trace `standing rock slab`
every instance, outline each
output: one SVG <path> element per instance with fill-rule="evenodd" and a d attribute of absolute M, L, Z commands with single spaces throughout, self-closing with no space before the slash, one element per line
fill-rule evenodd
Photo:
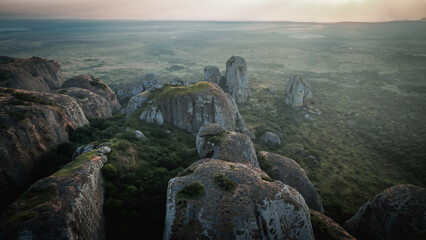
<path fill-rule="evenodd" d="M 42 179 L 33 184 L 25 193 L 8 208 L 0 221 L 0 239 L 32 239 L 36 240 L 53 239 L 91 239 L 100 240 L 105 238 L 103 216 L 103 197 L 104 191 L 103 184 L 103 180 L 101 176 L 101 168 L 107 160 L 106 156 L 102 154 L 98 155 L 96 149 L 80 156 L 53 175 Z"/>
<path fill-rule="evenodd" d="M 206 66 L 204 69 L 204 81 L 206 81 L 214 83 L 219 85 L 222 78 L 219 68 L 215 66 Z"/>
<path fill-rule="evenodd" d="M 371 199 L 360 208 L 353 217 L 346 222 L 344 226 L 352 234 L 359 239 L 384 240 L 389 240 L 406 239 L 417 240 L 426 239 L 426 189 L 421 187 L 407 184 L 408 185 L 399 185 L 388 188 Z"/>
<path fill-rule="evenodd" d="M 162 114 L 160 110 L 156 106 L 152 106 L 145 110 L 143 111 L 140 116 L 140 120 L 152 125 L 163 126 L 164 124 L 164 119 Z"/>
<path fill-rule="evenodd" d="M 196 140 L 196 147 L 200 158 L 211 158 L 224 160 L 230 162 L 249 164 L 259 169 L 259 164 L 257 158 L 255 149 L 253 143 L 247 135 L 240 133 L 223 131 L 219 124 L 209 124 L 201 127 Z"/>
<path fill-rule="evenodd" d="M 307 176 L 305 170 L 295 161 L 291 159 L 284 157 L 280 155 L 268 152 L 262 151 L 259 155 L 272 167 L 264 170 L 268 175 L 274 179 L 278 180 L 292 187 L 298 191 L 304 197 L 306 202 L 309 207 L 320 212 L 325 212 L 321 201 L 315 188 Z"/>
<path fill-rule="evenodd" d="M 175 239 L 294 239 L 307 240 L 314 239 L 312 229 L 309 210 L 302 196 L 295 190 L 279 181 L 271 182 L 265 180 L 267 175 L 259 169 L 238 163 L 230 163 L 225 161 L 212 159 L 202 159 L 193 164 L 183 173 L 188 175 L 174 178 L 169 181 L 167 195 L 166 217 L 164 235 L 164 240 Z"/>
<path fill-rule="evenodd" d="M 302 79 L 300 76 L 296 75 L 292 75 L 289 81 L 286 86 L 285 91 L 285 103 L 289 106 L 293 108 L 297 108 L 306 107 L 310 105 L 312 101 L 312 94 L 310 85 L 307 81 Z"/>
<path fill-rule="evenodd" d="M 234 100 L 237 104 L 242 103 L 247 103 L 249 95 L 248 80 L 247 67 L 245 59 L 241 57 L 237 56 L 233 56 L 226 62 L 226 70 L 224 78 L 221 81 L 219 85 L 225 92 L 229 93 Z"/>

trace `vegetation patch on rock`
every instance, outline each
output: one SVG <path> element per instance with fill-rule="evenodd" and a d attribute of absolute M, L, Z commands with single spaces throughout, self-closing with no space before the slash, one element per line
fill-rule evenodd
<path fill-rule="evenodd" d="M 229 179 L 224 175 L 220 173 L 218 173 L 214 175 L 214 183 L 223 190 L 227 192 L 229 192 L 235 189 L 237 185 L 236 183 Z"/>
<path fill-rule="evenodd" d="M 205 194 L 205 190 L 204 185 L 198 182 L 196 182 L 194 183 L 188 184 L 188 185 L 178 192 L 177 197 L 182 198 L 189 199 L 193 199 L 197 200 L 204 196 Z"/>

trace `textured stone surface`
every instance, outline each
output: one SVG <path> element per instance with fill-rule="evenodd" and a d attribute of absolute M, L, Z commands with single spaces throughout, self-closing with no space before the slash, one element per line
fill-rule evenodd
<path fill-rule="evenodd" d="M 108 118 L 112 116 L 113 109 L 109 101 L 106 100 L 104 96 L 98 94 L 86 89 L 80 88 L 70 87 L 72 88 L 67 88 L 56 90 L 55 93 L 64 94 L 73 97 L 78 103 L 82 109 L 85 115 L 88 119 L 99 118 Z"/>
<path fill-rule="evenodd" d="M 154 106 L 152 106 L 142 112 L 139 119 L 149 124 L 160 126 L 164 125 L 164 119 L 162 114 L 158 107 Z"/>
<path fill-rule="evenodd" d="M 292 239 L 305 240 L 314 239 L 311 226 L 309 210 L 302 197 L 296 190 L 278 181 L 272 183 L 262 179 L 266 174 L 259 169 L 243 164 L 211 159 L 203 159 L 191 165 L 186 171 L 189 175 L 174 178 L 169 181 L 167 198 L 166 219 L 164 235 L 164 239 Z M 196 197 L 183 196 L 181 191 L 185 192 L 184 188 L 195 182 L 205 190 Z M 218 177 L 234 183 L 233 188 L 226 188 L 216 180 Z"/>
<path fill-rule="evenodd" d="M 219 68 L 215 66 L 206 66 L 204 69 L 204 81 L 206 81 L 211 82 L 216 84 L 220 84 L 220 82 L 222 77 Z"/>
<path fill-rule="evenodd" d="M 0 239 L 28 239 L 39 240 L 74 239 L 93 239 L 97 240 L 104 239 L 103 206 L 103 197 L 104 191 L 101 170 L 103 164 L 107 161 L 107 157 L 103 155 L 99 156 L 89 152 L 73 161 L 78 161 L 85 160 L 77 165 L 76 169 L 72 169 L 76 163 L 72 162 L 54 175 L 42 179 L 33 184 L 25 193 L 8 208 L 0 222 Z M 67 168 L 71 168 L 65 171 L 63 170 Z"/>
<path fill-rule="evenodd" d="M 165 122 L 179 129 L 192 133 L 198 133 L 200 127 L 207 123 L 217 123 L 222 126 L 225 130 L 243 132 L 247 131 L 244 120 L 238 110 L 237 106 L 229 95 L 224 93 L 222 89 L 215 84 L 206 82 L 202 82 L 186 87 L 173 87 L 169 86 L 160 90 L 145 94 L 150 100 L 146 103 L 158 108 L 161 112 Z"/>
<path fill-rule="evenodd" d="M 360 208 L 354 216 L 345 223 L 344 227 L 358 239 L 387 240 L 408 239 L 417 240 L 426 239 L 426 189 L 421 187 L 406 184 L 408 185 L 399 185 L 388 188 L 371 199 Z"/>
<path fill-rule="evenodd" d="M 305 80 L 303 80 L 300 76 L 296 75 L 292 75 L 289 81 L 286 86 L 285 91 L 285 103 L 289 106 L 293 108 L 298 108 L 311 105 L 312 100 L 312 93 L 310 88 L 310 84 Z"/>
<path fill-rule="evenodd" d="M 49 93 L 34 92 L 22 90 L 14 90 L 14 93 L 2 93 L 0 97 L 0 121 L 2 124 L 2 129 L 0 132 L 0 171 L 1 175 L 0 180 L 0 195 L 4 197 L 7 191 L 14 190 L 19 186 L 24 186 L 44 164 L 43 159 L 39 160 L 38 157 L 45 151 L 58 144 L 68 142 L 70 132 L 89 123 L 78 103 L 71 97 L 66 95 Z M 1 197 L 0 206 L 5 198 Z M 21 100 L 24 98 L 30 101 Z"/>
<path fill-rule="evenodd" d="M 216 134 L 211 134 L 202 136 L 204 131 L 202 126 L 196 139 L 196 147 L 200 158 L 211 158 L 224 160 L 230 162 L 249 164 L 254 167 L 259 168 L 259 164 L 257 158 L 255 149 L 253 143 L 247 135 L 241 133 L 231 132 L 220 132 Z"/>
<path fill-rule="evenodd" d="M 229 93 L 235 101 L 237 103 L 243 103 L 247 102 L 249 96 L 248 81 L 247 66 L 244 58 L 237 56 L 233 56 L 226 62 L 226 69 L 224 77 L 219 84 L 225 92 Z"/>
<path fill-rule="evenodd" d="M 91 75 L 83 74 L 71 78 L 66 80 L 60 88 L 65 88 L 74 87 L 87 89 L 99 95 L 104 97 L 110 104 L 113 114 L 120 110 L 121 106 L 114 91 L 107 85 L 101 81 Z"/>
<path fill-rule="evenodd" d="M 315 239 L 323 239 L 344 240 L 356 240 L 356 239 L 332 219 L 320 212 L 310 209 L 311 213 L 311 219 L 314 232 Z"/>
<path fill-rule="evenodd" d="M 216 135 L 220 134 L 224 132 L 224 130 L 222 126 L 216 123 L 209 123 L 202 126 L 201 126 L 199 131 L 198 136 L 202 137 Z"/>
<path fill-rule="evenodd" d="M 148 92 L 144 92 L 142 93 L 141 93 L 132 97 L 129 101 L 126 108 L 126 117 L 129 118 L 133 112 L 137 111 L 137 110 L 149 100 L 149 94 Z"/>
<path fill-rule="evenodd" d="M 266 144 L 269 145 L 273 146 L 276 145 L 280 145 L 281 141 L 277 134 L 270 132 L 266 132 L 261 136 L 260 140 Z"/>
<path fill-rule="evenodd" d="M 268 152 L 262 151 L 259 155 L 272 167 L 264 170 L 268 175 L 274 179 L 278 180 L 294 188 L 304 197 L 306 202 L 309 207 L 320 212 L 325 212 L 321 201 L 315 188 L 307 176 L 305 171 L 298 163 L 291 159 L 284 157 L 280 155 Z"/>
<path fill-rule="evenodd" d="M 142 82 L 125 82 L 125 83 L 121 83 L 113 88 L 116 89 L 116 93 L 117 97 L 121 99 L 122 98 L 131 97 L 136 95 L 144 91 L 145 89 Z"/>
<path fill-rule="evenodd" d="M 53 89 L 59 88 L 65 80 L 62 74 L 60 66 L 58 63 L 52 60 L 48 60 L 35 57 L 22 59 L 7 57 L 0 57 L 0 87 L 4 87 L 28 90 L 33 91 L 40 91 L 47 92 Z"/>

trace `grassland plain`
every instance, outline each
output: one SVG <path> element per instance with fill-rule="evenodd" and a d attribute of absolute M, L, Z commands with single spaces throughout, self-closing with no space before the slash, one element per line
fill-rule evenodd
<path fill-rule="evenodd" d="M 153 72 L 161 79 L 166 80 L 178 77 L 186 81 L 195 82 L 202 80 L 204 66 L 216 64 L 224 74 L 226 60 L 233 55 L 243 56 L 247 63 L 252 98 L 249 103 L 240 106 L 240 110 L 249 128 L 255 131 L 258 138 L 266 130 L 282 133 L 282 145 L 273 149 L 255 141 L 256 150 L 269 150 L 294 159 L 308 171 L 308 175 L 318 191 L 324 203 L 326 213 L 340 223 L 346 220 L 368 199 L 387 187 L 400 183 L 409 183 L 425 187 L 426 183 L 426 66 L 426 22 L 354 23 L 325 24 L 309 23 L 241 23 L 215 22 L 149 22 L 127 21 L 23 21 L 0 21 L 0 54 L 18 57 L 38 56 L 59 61 L 67 78 L 87 72 L 108 83 L 116 83 L 141 80 L 145 74 Z M 323 111 L 320 116 L 313 115 L 315 121 L 304 120 L 303 115 L 286 107 L 284 103 L 284 88 L 291 74 L 299 74 L 312 84 L 314 107 Z M 95 140 L 95 136 L 107 139 L 113 138 L 123 123 L 111 122 L 112 126 L 82 130 L 73 139 L 79 143 Z M 301 146 L 308 150 L 316 159 L 306 157 L 292 153 L 291 148 Z M 148 131 L 153 130 L 149 127 L 143 127 L 136 118 L 125 123 L 132 128 L 140 127 Z M 164 149 L 157 145 L 154 156 L 162 151 L 172 154 L 174 150 Z M 164 180 L 178 173 L 170 169 L 173 173 L 158 174 Z M 157 133 L 159 144 L 165 136 Z M 107 200 L 107 206 L 113 206 L 116 202 Z M 187 165 L 193 160 L 192 156 L 182 165 Z M 176 164 L 181 161 L 166 160 Z"/>

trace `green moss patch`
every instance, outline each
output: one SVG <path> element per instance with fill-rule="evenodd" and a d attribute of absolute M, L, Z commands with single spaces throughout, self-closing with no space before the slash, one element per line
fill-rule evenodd
<path fill-rule="evenodd" d="M 68 176 L 74 173 L 81 165 L 83 163 L 87 161 L 89 161 L 94 157 L 96 156 L 97 152 L 97 150 L 94 150 L 90 151 L 81 155 L 75 159 L 71 162 L 66 165 L 61 169 L 52 175 L 55 176 Z"/>
<path fill-rule="evenodd" d="M 222 132 L 222 133 L 217 135 L 207 136 L 205 138 L 206 141 L 212 143 L 216 145 L 222 143 L 226 139 L 229 134 L 228 132 Z"/>
<path fill-rule="evenodd" d="M 319 218 L 316 215 L 312 214 L 311 215 L 311 221 L 315 238 L 315 239 L 320 240 L 337 240 L 340 239 L 333 234 L 333 233 L 325 223 Z"/>
<path fill-rule="evenodd" d="M 274 182 L 275 180 L 265 175 L 262 175 L 261 178 L 262 180 L 270 182 Z"/>
<path fill-rule="evenodd" d="M 105 90 L 107 89 L 107 85 L 106 85 L 103 83 L 98 79 L 94 79 L 94 80 L 90 82 L 90 85 L 100 89 Z"/>
<path fill-rule="evenodd" d="M 192 183 L 186 186 L 180 191 L 178 192 L 177 197 L 182 198 L 189 199 L 193 199 L 197 200 L 204 196 L 205 194 L 205 190 L 204 185 L 198 182 L 194 182 L 196 183 Z"/>
<path fill-rule="evenodd" d="M 177 87 L 167 86 L 159 90 L 150 93 L 150 98 L 155 99 L 161 99 L 173 97 L 173 96 L 184 95 L 191 93 L 198 92 L 206 90 L 209 86 L 208 82 L 202 81 L 204 82 L 199 82 L 193 85 L 191 85 L 187 87 L 181 86 Z"/>
<path fill-rule="evenodd" d="M 32 187 L 21 196 L 18 200 L 21 204 L 19 205 L 18 212 L 22 211 L 29 210 L 52 199 L 57 197 L 58 196 L 58 192 L 57 188 L 55 184 L 49 184 L 51 185 L 41 187 L 35 186 Z"/>
<path fill-rule="evenodd" d="M 214 179 L 214 183 L 223 190 L 228 192 L 233 190 L 236 188 L 237 184 L 222 174 L 218 173 L 219 174 L 215 174 Z"/>
<path fill-rule="evenodd" d="M 183 176 L 186 176 L 191 174 L 194 173 L 194 172 L 196 168 L 194 167 L 190 168 L 186 168 L 183 172 L 181 172 L 177 175 L 181 177 Z"/>
<path fill-rule="evenodd" d="M 49 102 L 42 99 L 31 94 L 20 92 L 14 92 L 12 95 L 17 99 L 29 102 L 36 103 L 44 105 L 51 105 L 53 104 Z"/>
<path fill-rule="evenodd" d="M 37 217 L 38 213 L 34 211 L 26 211 L 22 212 L 19 212 L 14 215 L 6 220 L 9 224 L 15 225 L 19 223 L 28 221 L 33 219 Z"/>

